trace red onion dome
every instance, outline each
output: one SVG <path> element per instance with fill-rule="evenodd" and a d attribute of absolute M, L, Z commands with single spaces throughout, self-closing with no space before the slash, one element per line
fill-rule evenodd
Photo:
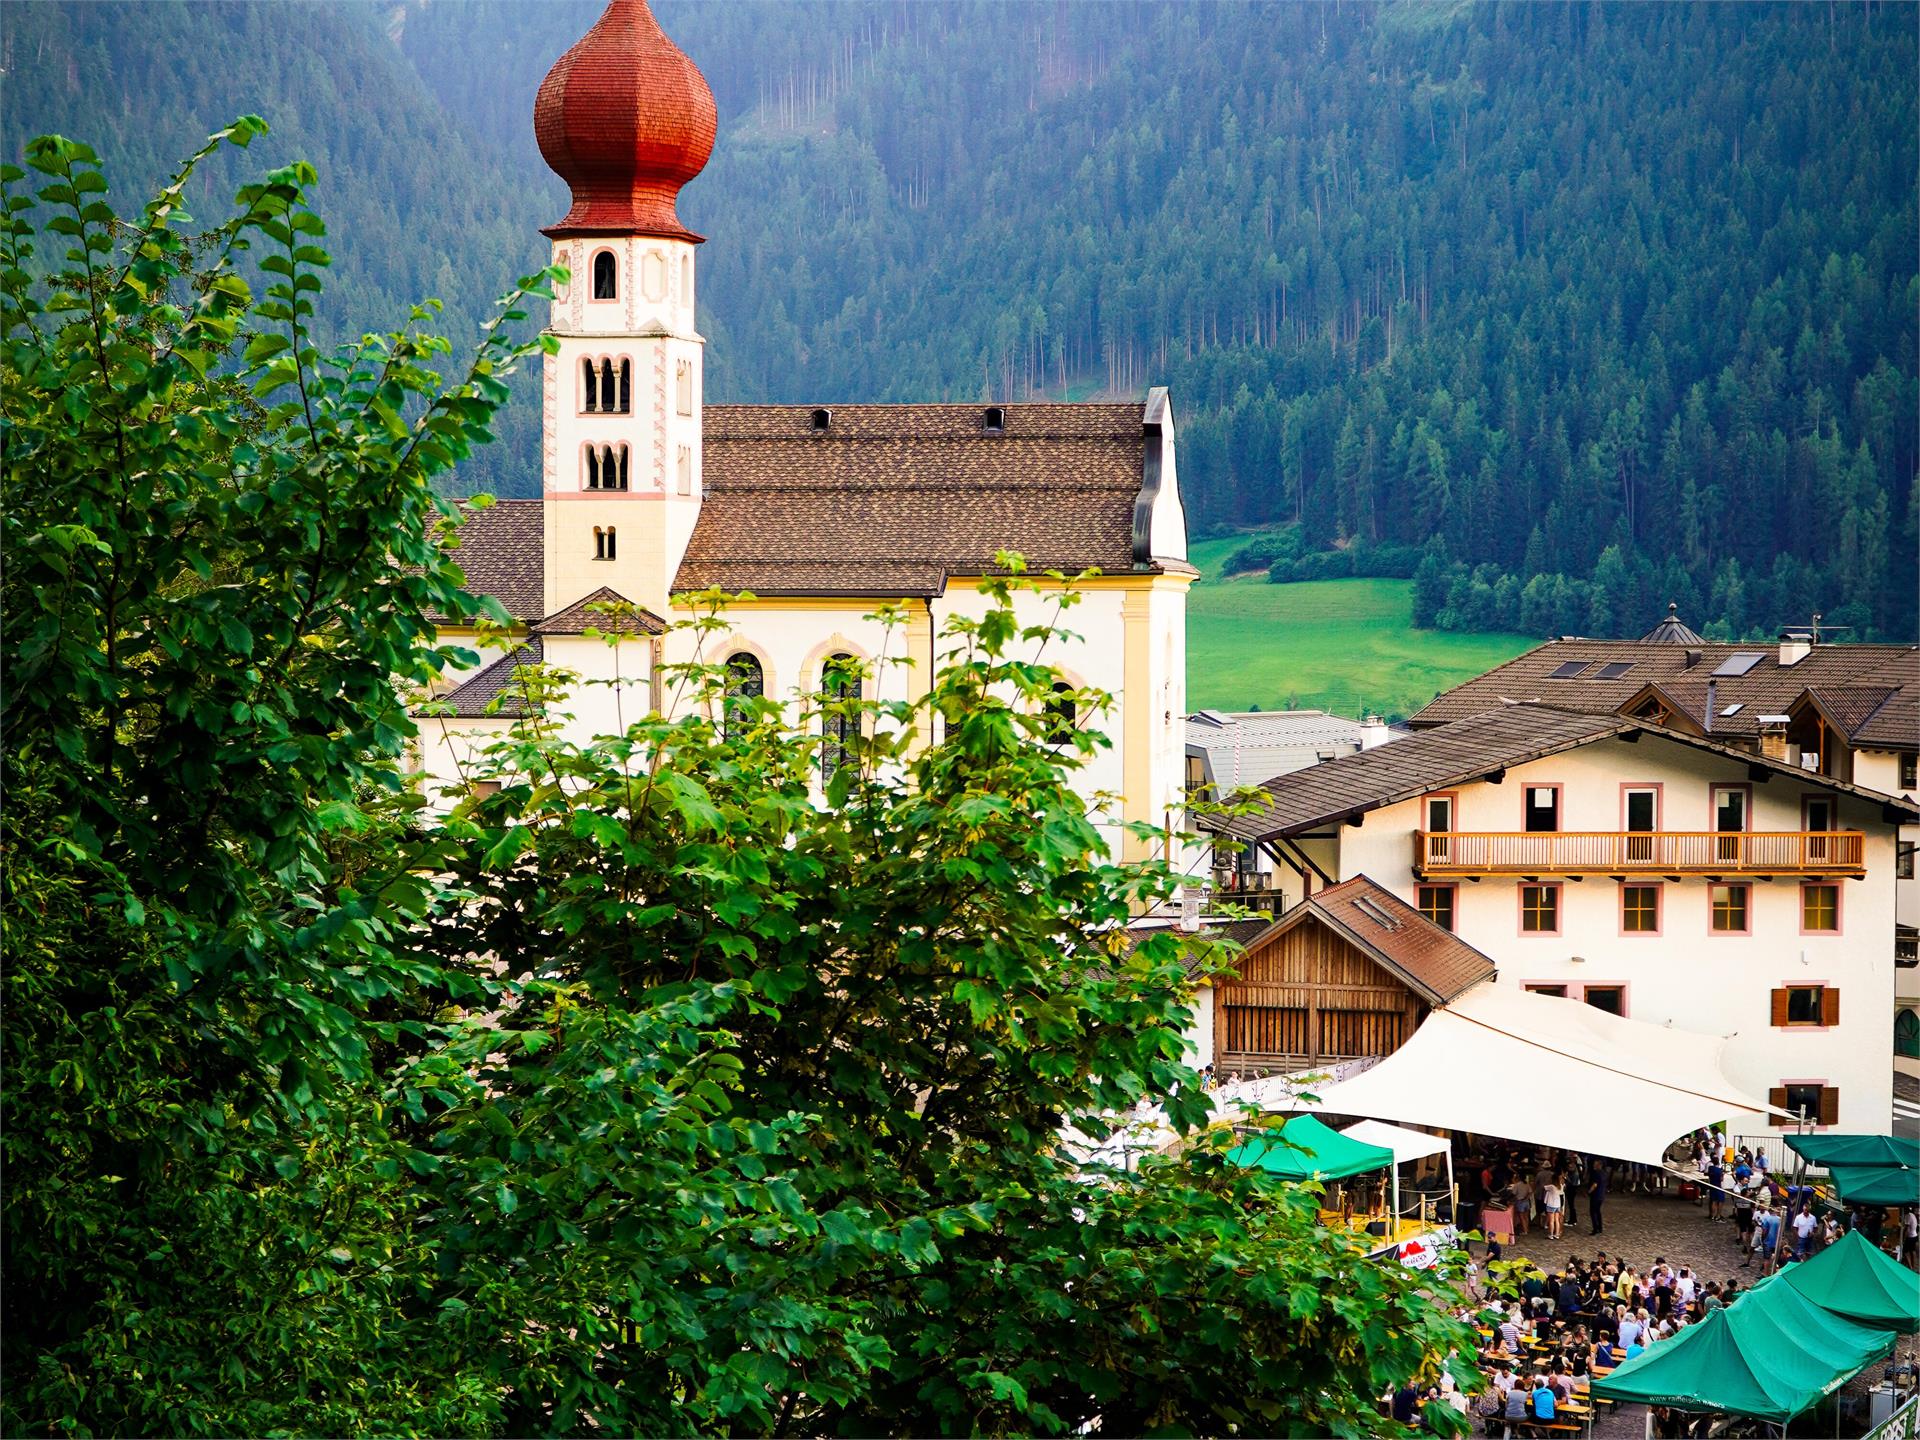
<path fill-rule="evenodd" d="M 538 88 L 534 116 L 537 141 L 546 163 L 572 187 L 572 207 L 560 223 L 543 231 L 550 237 L 639 233 L 699 242 L 678 219 L 675 200 L 681 187 L 700 173 L 711 154 L 717 130 L 717 111 L 710 87 L 695 64 L 664 34 L 644 0 L 613 0 L 593 28 L 558 60 Z"/>

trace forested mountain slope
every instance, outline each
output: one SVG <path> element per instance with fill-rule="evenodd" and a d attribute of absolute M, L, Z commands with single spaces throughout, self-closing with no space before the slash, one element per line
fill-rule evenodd
<path fill-rule="evenodd" d="M 1175 388 L 1190 513 L 1198 529 L 1297 521 L 1281 557 L 1341 549 L 1306 570 L 1408 569 L 1426 544 L 1423 617 L 1463 628 L 1637 630 L 1666 598 L 1737 633 L 1824 611 L 1861 634 L 1914 632 L 1916 430 L 1916 11 L 1907 6 L 1025 4 L 956 0 L 696 4 L 660 0 L 662 22 L 711 78 L 723 117 L 720 146 L 681 210 L 707 236 L 701 294 L 715 400 L 925 399 Z M 4 15 L 7 140 L 53 125 L 91 138 L 147 176 L 233 110 L 258 109 L 276 124 L 275 150 L 312 156 L 330 179 L 345 322 L 390 315 L 397 300 L 435 292 L 465 321 L 541 254 L 536 232 L 563 204 L 531 141 L 531 93 L 553 58 L 592 22 L 596 4 L 415 1 L 393 5 L 15 5 Z M 480 480 L 520 494 L 534 487 L 531 407 L 521 404 Z"/>

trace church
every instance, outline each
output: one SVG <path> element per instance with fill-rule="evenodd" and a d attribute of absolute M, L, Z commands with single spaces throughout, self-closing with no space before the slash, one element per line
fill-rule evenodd
<path fill-rule="evenodd" d="M 675 708 L 659 667 L 698 658 L 728 666 L 736 689 L 797 705 L 851 657 L 872 699 L 910 700 L 929 689 L 948 620 L 987 608 L 978 586 L 1002 551 L 1023 554 L 1030 572 L 1099 573 L 1076 583 L 1082 600 L 1062 618 L 1076 638 L 1049 646 L 1046 657 L 1074 684 L 1111 693 L 1111 711 L 1091 718 L 1113 742 L 1080 773 L 1084 791 L 1121 797 L 1107 819 L 1165 826 L 1183 801 L 1186 589 L 1191 584 L 1169 396 L 1156 387 L 1139 403 L 706 405 L 696 312 L 698 236 L 679 220 L 676 197 L 704 168 L 717 136 L 717 106 L 703 75 L 660 29 L 645 0 L 613 0 L 594 27 L 553 66 L 537 92 L 534 127 L 543 158 L 571 188 L 571 209 L 544 233 L 571 279 L 556 291 L 547 328 L 558 347 L 544 359 L 541 497 L 468 510 L 454 552 L 473 591 L 493 597 L 516 619 L 516 647 L 483 651 L 479 667 L 447 678 L 421 716 L 421 761 L 428 793 L 452 793 L 475 751 L 512 723 L 515 669 L 539 664 L 612 684 L 583 687 L 562 706 L 579 740 L 618 731 L 622 718 Z M 701 637 L 675 626 L 695 613 L 688 597 L 714 589 L 729 593 L 724 634 Z M 639 608 L 617 647 L 583 633 L 610 623 L 593 605 L 613 599 Z M 1043 588 L 1017 597 L 1024 624 L 1058 618 Z M 447 626 L 440 636 L 476 649 L 472 630 Z M 875 614 L 884 606 L 906 618 L 890 627 Z M 1145 847 L 1128 837 L 1122 853 L 1138 859 Z"/>

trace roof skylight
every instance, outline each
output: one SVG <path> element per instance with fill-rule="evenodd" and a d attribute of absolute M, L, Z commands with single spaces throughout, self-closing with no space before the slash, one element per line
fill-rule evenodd
<path fill-rule="evenodd" d="M 1595 663 L 1590 660 L 1583 659 L 1563 662 L 1547 677 L 1554 679 L 1570 679 L 1579 677 Z"/>
<path fill-rule="evenodd" d="M 1765 653 L 1753 652 L 1737 652 L 1723 661 L 1712 673 L 1716 677 L 1736 677 L 1745 675 L 1766 658 Z"/>
<path fill-rule="evenodd" d="M 1634 668 L 1637 662 L 1631 661 L 1618 661 L 1605 663 L 1591 678 L 1598 680 L 1613 680 L 1623 677 Z"/>

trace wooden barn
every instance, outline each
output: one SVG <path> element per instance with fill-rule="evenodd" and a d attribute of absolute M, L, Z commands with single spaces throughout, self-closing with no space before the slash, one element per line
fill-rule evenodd
<path fill-rule="evenodd" d="M 1213 1063 L 1223 1077 L 1254 1075 L 1392 1053 L 1410 1037 L 1428 1011 L 1495 974 L 1493 961 L 1363 875 L 1316 893 L 1245 944 L 1237 975 L 1213 986 Z"/>

